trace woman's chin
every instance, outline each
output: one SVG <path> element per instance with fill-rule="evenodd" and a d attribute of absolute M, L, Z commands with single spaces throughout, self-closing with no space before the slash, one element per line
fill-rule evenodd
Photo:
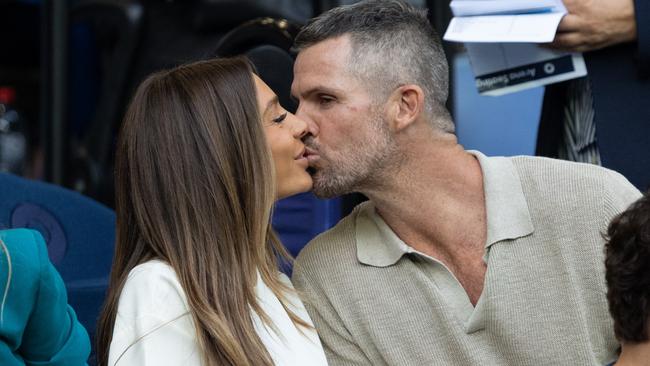
<path fill-rule="evenodd" d="M 280 200 L 295 195 L 311 191 L 313 185 L 313 181 L 310 175 L 304 170 L 300 176 L 296 176 L 289 184 L 280 185 L 277 195 L 279 201 Z"/>

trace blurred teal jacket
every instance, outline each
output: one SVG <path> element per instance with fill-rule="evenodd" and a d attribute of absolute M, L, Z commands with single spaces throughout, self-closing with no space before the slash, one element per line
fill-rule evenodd
<path fill-rule="evenodd" d="M 5 366 L 23 365 L 54 366 L 68 366 L 85 365 L 90 352 L 90 341 L 86 330 L 77 320 L 75 312 L 67 303 L 66 289 L 60 276 L 50 261 L 44 240 L 38 232 L 26 229 L 0 230 L 0 238 L 8 250 L 11 263 L 11 276 L 6 297 L 4 296 L 9 274 L 8 256 L 0 247 L 0 365 Z"/>

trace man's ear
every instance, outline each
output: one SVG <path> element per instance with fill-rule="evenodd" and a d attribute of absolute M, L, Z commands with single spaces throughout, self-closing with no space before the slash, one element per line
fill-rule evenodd
<path fill-rule="evenodd" d="M 399 132 L 411 125 L 415 120 L 419 118 L 423 111 L 424 107 L 424 92 L 419 86 L 412 84 L 407 84 L 395 89 L 389 98 L 388 115 L 391 129 L 395 132 Z"/>

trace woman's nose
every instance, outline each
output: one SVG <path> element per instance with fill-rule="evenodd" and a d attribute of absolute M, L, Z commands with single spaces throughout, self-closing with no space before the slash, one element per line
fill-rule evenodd
<path fill-rule="evenodd" d="M 296 118 L 304 123 L 306 131 L 305 134 L 309 134 L 313 136 L 317 136 L 319 132 L 319 129 L 317 125 L 310 117 L 300 105 L 299 105 L 295 115 Z"/>
<path fill-rule="evenodd" d="M 294 115 L 292 115 L 292 125 L 294 137 L 299 138 L 300 138 L 304 137 L 307 133 L 307 123 Z"/>

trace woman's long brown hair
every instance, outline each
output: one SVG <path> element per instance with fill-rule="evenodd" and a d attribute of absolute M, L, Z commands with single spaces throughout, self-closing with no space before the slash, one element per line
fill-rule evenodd
<path fill-rule="evenodd" d="M 263 280 L 281 301 L 295 324 L 308 326 L 287 308 L 285 294 L 290 290 L 277 278 L 277 256 L 289 257 L 271 230 L 270 219 L 275 193 L 273 166 L 258 110 L 252 68 L 246 60 L 237 58 L 197 62 L 152 75 L 139 86 L 127 111 L 118 143 L 116 159 L 116 193 L 117 237 L 109 289 L 97 329 L 97 352 L 99 365 L 106 366 L 121 291 L 129 273 L 135 266 L 152 259 L 161 259 L 173 268 L 186 295 L 205 365 L 273 365 L 272 359 L 257 334 L 251 319 L 251 309 L 273 328 L 268 317 L 262 310 L 254 293 L 258 270 Z"/>

